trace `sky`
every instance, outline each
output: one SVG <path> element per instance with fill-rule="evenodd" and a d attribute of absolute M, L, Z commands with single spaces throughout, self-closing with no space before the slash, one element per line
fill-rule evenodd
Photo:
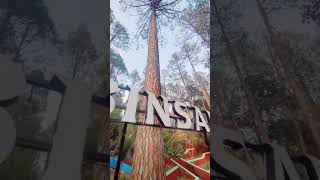
<path fill-rule="evenodd" d="M 105 12 L 106 2 L 103 3 L 99 0 L 93 0 L 89 1 L 83 0 L 72 0 L 68 1 L 69 5 L 66 5 L 66 1 L 62 0 L 45 0 L 48 6 L 50 14 L 59 29 L 60 32 L 66 32 L 74 30 L 80 23 L 87 23 L 96 45 L 99 47 L 103 47 L 102 33 L 104 33 L 104 27 L 106 15 L 100 14 Z M 318 28 L 311 24 L 311 25 L 302 24 L 300 18 L 299 11 L 289 11 L 278 12 L 281 13 L 270 17 L 273 25 L 282 30 L 289 30 L 293 32 L 308 34 L 311 38 L 318 34 Z M 263 24 L 260 16 L 257 11 L 256 5 L 254 0 L 244 0 L 242 6 L 244 13 L 244 17 L 241 21 L 242 25 L 249 31 L 250 36 L 254 39 L 262 38 Z M 146 65 L 147 57 L 147 47 L 146 45 L 138 49 L 135 48 L 135 44 L 133 43 L 132 48 L 126 51 L 117 50 L 123 58 L 130 73 L 134 69 L 138 69 L 142 77 L 142 71 Z M 168 42 L 164 45 L 159 46 L 160 65 L 162 69 L 167 65 L 172 53 L 176 51 L 180 48 L 177 36 L 180 30 L 178 29 L 171 31 L 167 29 L 164 33 Z M 133 36 L 136 32 L 138 18 L 134 16 L 130 16 L 129 12 L 123 12 L 120 5 L 117 0 L 111 0 L 110 6 L 114 12 L 116 20 L 121 22 L 128 30 L 132 41 L 136 41 Z M 58 95 L 52 94 L 48 99 L 56 102 L 48 113 L 48 117 L 55 117 L 57 110 L 56 104 L 60 101 Z M 55 120 L 54 118 L 50 118 L 49 123 Z M 89 8 L 94 10 L 86 11 Z M 75 3 L 77 8 L 73 7 Z M 72 12 L 70 12 L 70 8 L 72 8 Z M 97 19 L 97 17 L 101 17 L 101 19 Z M 199 66 L 198 70 L 202 70 Z"/>
<path fill-rule="evenodd" d="M 147 60 L 147 47 L 146 40 L 140 40 L 142 45 L 145 41 L 145 45 L 143 45 L 137 49 L 136 46 L 136 40 L 134 36 L 137 32 L 137 28 L 138 16 L 134 16 L 135 11 L 133 10 L 128 12 L 124 12 L 121 7 L 118 0 L 111 0 L 110 5 L 111 9 L 113 10 L 116 21 L 118 21 L 126 27 L 130 37 L 131 43 L 131 47 L 129 50 L 125 51 L 118 49 L 116 50 L 123 58 L 127 68 L 129 72 L 134 71 L 132 70 L 137 69 L 141 77 L 143 77 L 143 69 L 145 68 Z M 170 59 L 172 54 L 180 49 L 179 37 L 181 29 L 177 28 L 171 30 L 168 28 L 163 28 L 162 33 L 165 37 L 166 43 L 161 45 L 159 39 L 159 50 L 160 68 L 163 69 L 167 66 L 168 62 Z M 201 66 L 199 66 L 200 70 L 204 71 L 204 68 Z M 188 66 L 187 69 L 191 69 Z M 203 55 L 198 55 L 201 57 Z"/>
<path fill-rule="evenodd" d="M 134 35 L 136 34 L 138 17 L 131 15 L 135 13 L 134 11 L 126 12 L 122 10 L 118 0 L 111 0 L 110 6 L 114 13 L 116 20 L 121 22 L 127 29 L 130 35 L 132 46 L 128 51 L 125 51 L 117 49 L 117 51 L 123 58 L 129 72 L 135 69 L 137 69 L 142 77 L 142 71 L 146 65 L 147 57 L 147 45 L 143 46 L 138 49 L 135 48 L 136 46 Z M 274 16 L 270 16 L 272 23 L 278 30 L 288 30 L 292 32 L 308 34 L 311 38 L 318 33 L 312 25 L 302 24 L 300 15 L 298 10 L 292 10 L 288 11 L 282 11 L 276 12 Z M 257 42 L 258 41 L 265 41 L 264 36 L 265 32 L 263 23 L 258 11 L 256 4 L 254 0 L 243 0 L 240 8 L 243 12 L 243 16 L 240 23 L 249 33 L 250 37 Z M 179 38 L 176 38 L 179 36 L 181 29 L 176 28 L 172 31 L 167 28 L 162 32 L 166 37 L 167 43 L 163 45 L 159 45 L 160 68 L 164 69 L 171 57 L 171 54 L 178 50 L 180 48 L 179 43 Z M 202 67 L 198 67 L 202 71 L 206 70 Z"/>

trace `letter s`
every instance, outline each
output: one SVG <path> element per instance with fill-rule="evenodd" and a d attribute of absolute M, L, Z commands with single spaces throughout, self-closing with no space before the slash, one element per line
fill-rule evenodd
<path fill-rule="evenodd" d="M 112 96 L 113 94 L 119 91 L 118 84 L 112 80 L 110 80 L 110 114 L 111 114 L 115 107 L 115 101 L 113 97 Z"/>
<path fill-rule="evenodd" d="M 174 103 L 174 107 L 173 109 L 175 113 L 179 116 L 184 119 L 185 122 L 178 121 L 177 127 L 180 128 L 187 129 L 191 129 L 192 127 L 192 122 L 190 117 L 187 112 L 183 111 L 183 109 L 187 108 L 186 104 L 178 101 L 175 101 Z"/>

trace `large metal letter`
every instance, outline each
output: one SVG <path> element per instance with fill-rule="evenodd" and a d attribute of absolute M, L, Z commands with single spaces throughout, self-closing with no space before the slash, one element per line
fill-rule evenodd
<path fill-rule="evenodd" d="M 136 121 L 136 113 L 138 101 L 139 95 L 139 89 L 135 88 L 130 88 L 130 93 L 128 98 L 128 102 L 126 108 L 126 110 L 124 116 L 122 120 L 124 122 L 130 122 L 135 123 Z"/>
<path fill-rule="evenodd" d="M 88 87 L 77 81 L 72 82 L 67 84 L 66 92 L 65 92 L 61 109 L 59 116 L 58 122 L 58 126 L 57 131 L 54 137 L 52 150 L 49 159 L 49 165 L 47 170 L 44 176 L 44 180 L 81 180 L 81 171 L 83 152 L 85 142 L 86 132 L 88 124 L 90 105 L 91 98 L 91 94 L 88 89 Z"/>
<path fill-rule="evenodd" d="M 210 132 L 210 128 L 208 123 L 206 119 L 204 117 L 202 113 L 198 107 L 194 107 L 195 109 L 195 118 L 196 126 L 196 130 L 199 131 L 200 131 L 202 126 L 203 127 L 205 128 L 207 132 Z"/>
<path fill-rule="evenodd" d="M 249 167 L 243 162 L 232 155 L 226 152 L 224 147 L 225 145 L 225 141 L 228 141 L 233 143 L 236 144 L 241 147 L 245 147 L 245 143 L 243 138 L 241 134 L 234 131 L 229 130 L 222 127 L 216 126 L 214 130 L 215 132 L 210 144 L 211 148 L 211 155 L 213 162 L 213 166 L 212 168 L 217 171 L 222 172 L 226 177 L 227 175 L 227 179 L 238 180 L 256 180 L 256 178 Z"/>
<path fill-rule="evenodd" d="M 119 91 L 118 84 L 112 80 L 110 78 L 110 114 L 111 114 L 115 107 L 115 101 L 113 97 L 112 96 L 113 94 Z"/>
<path fill-rule="evenodd" d="M 170 127 L 171 125 L 170 119 L 168 106 L 168 102 L 167 98 L 163 97 L 161 97 L 163 100 L 164 108 L 162 108 L 158 100 L 155 96 L 155 95 L 151 93 L 146 91 L 148 95 L 147 112 L 146 124 L 154 124 L 154 113 L 156 112 L 159 118 L 159 121 L 165 126 Z"/>
<path fill-rule="evenodd" d="M 267 179 L 270 180 L 285 180 L 285 170 L 290 180 L 300 180 L 299 174 L 297 172 L 294 165 L 287 152 L 284 148 L 274 143 L 270 145 L 272 149 L 267 154 Z"/>
<path fill-rule="evenodd" d="M 175 113 L 179 116 L 184 119 L 185 122 L 179 121 L 177 123 L 177 127 L 179 128 L 186 129 L 190 129 L 192 128 L 192 124 L 190 116 L 186 112 L 182 110 L 182 108 L 184 109 L 186 108 L 186 104 L 178 101 L 175 101 L 174 104 L 174 108 L 173 108 Z"/>
<path fill-rule="evenodd" d="M 297 158 L 300 163 L 304 165 L 307 171 L 309 179 L 312 180 L 320 180 L 320 160 L 313 156 L 308 154 L 303 154 Z"/>

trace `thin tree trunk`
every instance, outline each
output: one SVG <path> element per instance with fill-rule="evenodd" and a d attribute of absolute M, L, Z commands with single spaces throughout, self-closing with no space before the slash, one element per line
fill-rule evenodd
<path fill-rule="evenodd" d="M 260 14 L 263 20 L 263 22 L 267 30 L 271 47 L 272 52 L 274 55 L 272 58 L 273 63 L 275 64 L 279 63 L 282 67 L 284 74 L 290 85 L 293 91 L 293 93 L 302 111 L 311 116 L 306 118 L 306 122 L 311 132 L 317 151 L 320 151 L 320 136 L 319 131 L 316 125 L 320 119 L 320 113 L 317 108 L 318 107 L 311 97 L 306 89 L 304 89 L 304 85 L 302 81 L 298 78 L 294 71 L 293 67 L 289 61 L 290 53 L 288 52 L 290 47 L 286 47 L 280 42 L 279 38 L 274 32 L 271 25 L 267 15 L 260 0 L 255 0 Z"/>
<path fill-rule="evenodd" d="M 197 73 L 195 69 L 194 65 L 191 60 L 190 58 L 190 54 L 189 56 L 188 52 L 186 52 L 187 54 L 187 59 L 189 62 L 191 66 L 193 71 L 194 77 L 197 83 L 200 88 L 200 92 L 202 92 L 205 100 L 206 105 L 208 108 L 209 110 L 210 108 L 210 97 L 204 85 L 199 79 L 197 75 Z"/>
<path fill-rule="evenodd" d="M 118 31 L 111 37 L 110 42 L 111 43 L 112 43 L 114 39 L 118 36 L 119 31 Z"/>
<path fill-rule="evenodd" d="M 189 102 L 192 106 L 193 104 L 193 102 L 192 97 L 189 91 L 188 91 L 186 82 L 184 78 L 181 70 L 179 66 L 179 64 L 177 68 L 180 76 L 180 78 L 183 84 L 188 97 Z"/>
<path fill-rule="evenodd" d="M 138 126 L 137 131 L 134 148 L 133 162 L 132 164 L 133 170 L 132 175 L 132 179 L 137 180 L 146 179 L 163 180 L 165 179 L 164 158 L 164 152 L 162 132 L 162 128 L 156 128 L 144 126 Z M 157 28 L 156 15 L 155 9 L 152 9 L 152 11 L 149 28 L 148 39 L 148 53 L 147 66 L 146 68 L 144 89 L 155 94 L 157 96 L 159 96 L 161 92 L 160 77 L 159 55 L 158 48 Z M 159 123 L 156 117 L 155 122 Z"/>
<path fill-rule="evenodd" d="M 207 110 L 211 108 L 207 105 L 206 106 L 205 100 L 201 97 L 200 96 L 200 100 L 203 108 Z"/>
<path fill-rule="evenodd" d="M 204 43 L 205 43 L 206 47 L 210 47 L 210 42 L 204 37 L 202 32 L 199 32 L 201 31 L 192 24 L 192 23 L 187 21 L 187 22 L 194 30 L 200 37 Z"/>

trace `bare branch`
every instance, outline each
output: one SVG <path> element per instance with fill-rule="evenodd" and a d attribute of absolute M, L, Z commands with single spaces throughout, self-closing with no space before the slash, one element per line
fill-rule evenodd
<path fill-rule="evenodd" d="M 141 28 L 141 26 L 137 29 L 140 29 L 140 33 L 139 31 L 137 38 L 138 38 L 138 42 L 137 40 L 138 43 L 140 37 L 145 29 L 145 28 L 151 17 L 151 14 L 150 14 L 147 16 L 146 17 L 144 20 L 144 22 Z"/>
<path fill-rule="evenodd" d="M 150 7 L 148 6 L 145 7 L 145 8 L 141 10 L 143 12 L 136 14 L 132 15 L 134 16 L 144 16 L 150 11 Z"/>
<path fill-rule="evenodd" d="M 144 1 L 137 1 L 143 3 L 141 4 L 139 3 L 135 4 L 129 3 L 131 4 L 128 3 L 124 0 L 125 1 L 120 1 L 123 3 L 128 6 L 138 8 L 136 7 L 141 7 L 150 6 L 151 4 Z"/>
<path fill-rule="evenodd" d="M 178 2 L 179 1 L 181 0 L 174 0 L 174 1 L 163 4 L 160 4 L 158 8 L 170 6 Z"/>

